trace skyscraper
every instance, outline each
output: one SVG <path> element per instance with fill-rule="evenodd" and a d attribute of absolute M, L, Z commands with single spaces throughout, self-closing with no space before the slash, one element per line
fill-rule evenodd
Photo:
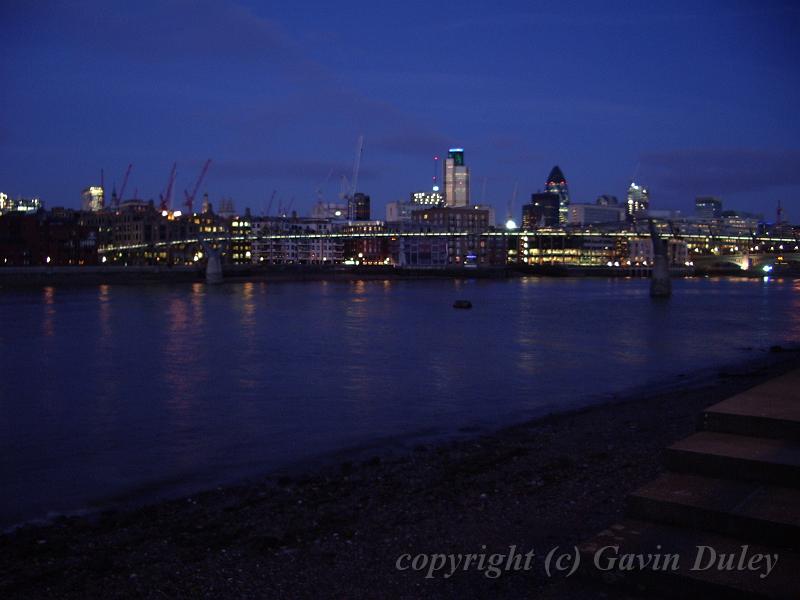
<path fill-rule="evenodd" d="M 448 152 L 448 156 L 445 161 L 444 170 L 444 192 L 446 205 L 450 207 L 464 207 L 470 205 L 469 182 L 469 169 L 464 163 L 464 152 L 463 148 L 451 148 Z"/>
<path fill-rule="evenodd" d="M 570 202 L 567 182 L 560 168 L 556 164 L 551 171 L 546 182 L 545 187 L 546 192 L 555 193 L 559 195 L 559 214 L 558 223 L 563 225 L 567 223 L 568 219 L 569 206 Z"/>
<path fill-rule="evenodd" d="M 626 215 L 629 221 L 633 221 L 639 218 L 646 217 L 649 209 L 649 191 L 644 187 L 632 181 L 627 193 Z"/>

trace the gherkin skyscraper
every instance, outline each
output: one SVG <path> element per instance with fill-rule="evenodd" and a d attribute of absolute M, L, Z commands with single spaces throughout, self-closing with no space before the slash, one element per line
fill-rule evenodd
<path fill-rule="evenodd" d="M 567 223 L 570 200 L 569 199 L 569 192 L 567 182 L 559 166 L 555 165 L 552 169 L 548 177 L 545 185 L 546 191 L 558 194 L 559 198 L 559 224 L 563 225 Z"/>

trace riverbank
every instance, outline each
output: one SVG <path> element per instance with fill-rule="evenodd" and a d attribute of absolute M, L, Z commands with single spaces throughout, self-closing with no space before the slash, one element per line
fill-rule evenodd
<path fill-rule="evenodd" d="M 259 281 L 275 282 L 282 281 L 310 281 L 412 279 L 446 278 L 501 279 L 526 274 L 513 269 L 501 267 L 468 268 L 462 267 L 424 269 L 420 268 L 396 268 L 392 266 L 294 265 L 226 265 L 223 270 L 224 282 Z M 0 268 L 0 288 L 38 287 L 51 285 L 68 286 L 79 286 L 109 284 L 122 284 L 126 285 L 182 282 L 205 283 L 205 268 L 193 266 L 83 266 L 68 267 L 59 266 L 55 267 L 12 267 Z"/>
<path fill-rule="evenodd" d="M 413 268 L 376 265 L 372 266 L 354 265 L 226 265 L 223 270 L 224 282 L 259 281 L 273 282 L 288 281 L 317 281 L 438 279 L 500 279 L 529 276 L 554 277 L 590 277 L 649 278 L 649 270 L 599 266 L 588 267 L 549 265 L 469 268 L 463 266 L 439 268 Z M 162 283 L 205 283 L 205 267 L 187 266 L 34 266 L 0 268 L 0 290 L 48 286 L 81 286 L 122 284 L 127 285 L 146 285 Z M 686 269 L 674 269 L 671 275 L 675 278 L 698 276 L 722 276 L 752 278 L 761 278 L 764 273 L 724 270 L 711 270 L 696 272 Z M 793 277 L 792 272 L 776 275 Z"/>
<path fill-rule="evenodd" d="M 0 537 L 0 598 L 118 598 L 211 597 L 215 598 L 502 597 L 570 597 L 574 592 L 596 597 L 581 584 L 547 579 L 538 560 L 530 572 L 508 572 L 493 580 L 476 571 L 458 572 L 451 578 L 425 579 L 423 572 L 395 570 L 401 554 L 508 552 L 509 545 L 543 554 L 556 545 L 569 547 L 591 536 L 622 515 L 625 495 L 660 471 L 663 447 L 693 431 L 701 408 L 800 365 L 800 353 L 778 350 L 753 357 L 748 363 L 717 370 L 703 378 L 684 377 L 692 383 L 663 392 L 641 393 L 598 406 L 542 418 L 475 438 L 421 446 L 406 455 L 345 462 L 305 472 L 276 474 L 244 485 L 223 488 L 123 513 L 108 513 L 95 518 L 63 518 L 49 526 L 29 526 Z"/>

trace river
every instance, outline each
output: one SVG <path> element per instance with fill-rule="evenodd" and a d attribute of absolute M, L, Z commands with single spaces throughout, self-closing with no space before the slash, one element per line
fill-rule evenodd
<path fill-rule="evenodd" d="M 648 296 L 648 280 L 587 278 L 528 278 L 503 280 L 453 280 L 245 283 L 75 287 L 0 290 L 0 527 L 61 513 L 146 502 L 256 475 L 346 449 L 406 447 L 422 440 L 494 427 L 604 399 L 654 381 L 665 383 L 751 357 L 771 345 L 800 340 L 800 283 L 787 279 L 676 279 L 672 299 L 657 302 Z M 451 303 L 460 297 L 473 301 L 472 310 L 455 310 Z"/>

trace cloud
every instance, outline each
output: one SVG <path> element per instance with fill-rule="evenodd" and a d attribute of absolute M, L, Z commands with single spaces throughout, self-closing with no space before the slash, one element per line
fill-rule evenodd
<path fill-rule="evenodd" d="M 647 181 L 651 188 L 671 192 L 686 194 L 721 194 L 747 192 L 800 185 L 800 150 L 769 150 L 750 148 L 717 148 L 713 149 L 686 149 L 643 154 L 641 158 L 642 181 Z"/>

